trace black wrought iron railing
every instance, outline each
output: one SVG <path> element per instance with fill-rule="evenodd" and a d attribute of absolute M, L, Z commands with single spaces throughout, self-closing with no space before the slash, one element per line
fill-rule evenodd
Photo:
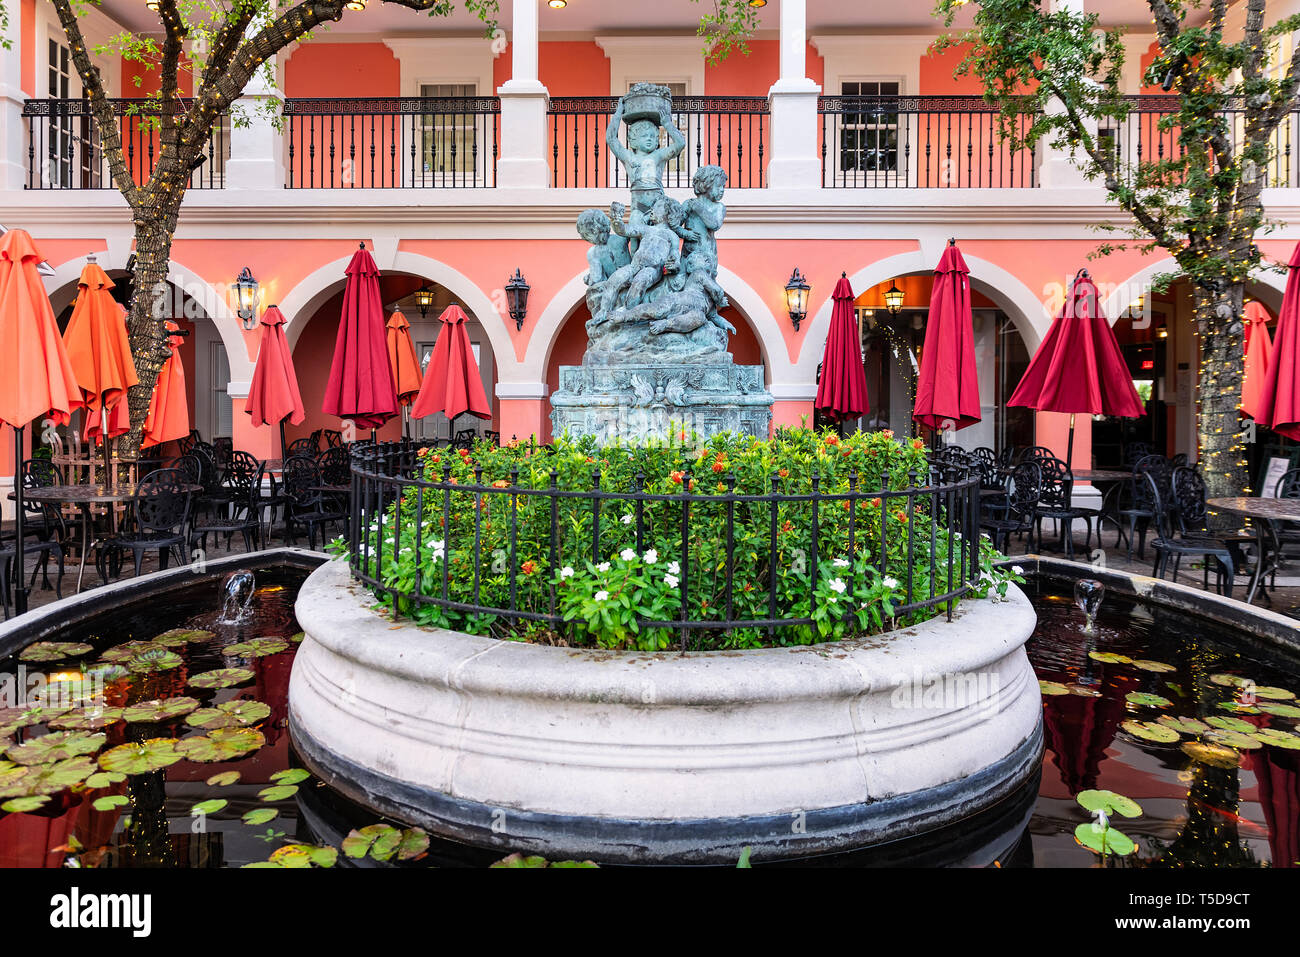
<path fill-rule="evenodd" d="M 930 97 L 922 96 L 822 96 L 819 101 L 819 144 L 823 171 L 822 186 L 830 188 L 1024 188 L 1038 186 L 1034 151 L 1027 149 L 1012 150 L 1003 136 L 999 111 L 977 96 Z M 1033 117 L 1027 113 L 1014 121 L 1027 129 Z"/>
<path fill-rule="evenodd" d="M 695 170 L 706 165 L 718 165 L 726 171 L 729 189 L 764 188 L 770 126 L 769 104 L 767 97 L 701 97 L 674 97 L 672 118 L 686 140 L 684 151 L 665 166 L 664 185 L 668 187 L 689 187 Z M 617 105 L 617 97 L 551 97 L 549 110 L 552 186 L 559 188 L 599 188 L 624 186 L 628 182 L 624 171 L 606 145 L 606 134 Z M 661 133 L 661 143 L 667 143 L 667 135 Z"/>
<path fill-rule="evenodd" d="M 23 110 L 27 131 L 27 189 L 116 189 L 105 156 L 96 119 L 91 112 L 88 98 L 25 100 Z M 152 173 L 160 143 L 158 118 L 163 104 L 152 99 L 110 99 L 118 125 L 125 163 L 134 183 L 144 184 Z M 230 152 L 229 116 L 217 119 L 202 155 L 202 162 L 190 173 L 189 188 L 222 188 L 225 184 L 225 171 Z"/>
<path fill-rule="evenodd" d="M 395 97 L 387 98 L 292 98 L 284 100 L 286 183 L 287 188 L 360 189 L 423 188 L 485 188 L 495 186 L 500 143 L 500 106 L 497 97 Z"/>
<path fill-rule="evenodd" d="M 605 488 L 600 470 L 591 472 L 588 489 L 561 488 L 556 469 L 532 471 L 546 478 L 537 488 L 521 482 L 517 467 L 506 479 L 487 481 L 476 467 L 473 482 L 456 482 L 449 465 L 435 465 L 431 480 L 423 456 L 433 451 L 451 459 L 452 449 L 425 450 L 406 442 L 353 445 L 348 559 L 354 578 L 388 600 L 395 612 L 417 619 L 427 607 L 462 616 L 487 616 L 510 627 L 533 625 L 563 631 L 554 573 L 609 561 L 611 550 L 659 548 L 658 562 L 673 562 L 681 596 L 673 616 L 637 622 L 641 629 L 664 629 L 684 651 L 703 634 L 748 629 L 771 636 L 789 628 L 814 624 L 818 611 L 817 585 L 827 568 L 844 577 L 848 595 L 867 566 L 900 590 L 892 615 L 897 620 L 951 611 L 980 578 L 979 533 L 980 479 L 977 472 L 937 467 L 929 478 L 913 472 L 905 489 L 860 488 L 854 471 L 844 490 L 825 490 L 814 473 L 810 488 L 790 488 L 775 473 L 761 490 L 738 487 L 734 475 L 698 470 L 709 491 L 694 491 L 690 472 L 681 472 L 679 494 L 650 493 L 641 474 L 624 489 Z M 545 569 L 540 592 L 531 565 Z M 839 614 L 846 620 L 856 612 L 847 602 Z M 735 574 L 742 561 L 747 569 L 743 583 Z"/>

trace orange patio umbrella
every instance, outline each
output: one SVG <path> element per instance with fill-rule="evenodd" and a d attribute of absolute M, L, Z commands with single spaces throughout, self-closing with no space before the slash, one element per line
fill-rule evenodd
<path fill-rule="evenodd" d="M 465 327 L 467 317 L 459 305 L 449 305 L 440 316 L 443 327 L 436 342 L 420 392 L 411 410 L 412 417 L 421 418 L 441 410 L 453 424 L 458 415 L 468 413 L 484 419 L 491 419 L 491 411 L 482 383 L 481 377 Z"/>
<path fill-rule="evenodd" d="M 143 428 L 142 448 L 161 444 L 188 436 L 190 425 L 184 368 L 179 352 L 182 336 L 178 334 L 168 334 L 170 353 L 158 377 Z M 169 333 L 178 333 L 179 327 L 169 321 L 167 327 Z M 119 403 L 118 408 L 122 408 L 127 403 Z"/>
<path fill-rule="evenodd" d="M 13 229 L 0 236 L 0 420 L 14 428 L 16 568 L 15 609 L 20 614 L 26 611 L 26 590 L 22 587 L 23 571 L 24 508 L 22 490 L 23 431 L 30 421 L 47 417 L 56 425 L 67 425 L 71 412 L 82 405 L 82 398 L 37 267 L 44 259 L 25 230 Z"/>
<path fill-rule="evenodd" d="M 87 412 L 86 434 L 89 441 L 97 437 L 104 443 L 105 471 L 110 469 L 109 440 L 130 430 L 129 415 L 126 404 L 127 390 L 138 382 L 127 334 L 125 310 L 113 299 L 110 291 L 115 284 L 92 259 L 84 267 L 78 282 L 79 293 L 64 336 L 64 341 Z"/>
<path fill-rule="evenodd" d="M 1266 309 L 1258 302 L 1252 301 L 1246 305 L 1245 312 L 1246 325 L 1244 350 L 1245 354 L 1245 366 L 1242 384 L 1241 410 L 1245 414 L 1256 418 L 1265 387 L 1268 367 L 1272 360 L 1273 344 L 1267 325 L 1271 318 Z"/>
<path fill-rule="evenodd" d="M 410 332 L 410 324 L 401 311 L 394 311 L 387 323 L 387 348 L 398 402 L 403 407 L 404 435 L 407 430 L 406 418 L 408 409 L 420 392 L 422 381 L 422 374 Z"/>

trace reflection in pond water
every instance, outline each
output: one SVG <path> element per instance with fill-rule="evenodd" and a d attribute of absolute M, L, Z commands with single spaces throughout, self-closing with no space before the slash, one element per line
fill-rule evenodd
<path fill-rule="evenodd" d="M 285 568 L 257 570 L 256 577 L 200 586 L 106 617 L 98 627 L 80 627 L 0 664 L 0 676 L 41 675 L 32 700 L 0 702 L 0 846 L 0 866 L 209 867 L 269 866 L 485 866 L 513 849 L 475 849 L 433 839 L 349 802 L 296 766 L 287 731 L 287 690 L 298 634 L 292 602 L 307 572 Z M 1296 662 L 1179 614 L 1111 593 L 1098 610 L 1095 589 L 1085 595 L 1096 617 L 1091 635 L 1083 630 L 1073 582 L 1031 581 L 1026 587 L 1039 612 L 1039 625 L 1027 649 L 1043 685 L 1045 748 L 1041 779 L 978 818 L 921 839 L 817 860 L 828 866 L 921 865 L 1094 867 L 1101 857 L 1075 841 L 1075 828 L 1094 819 L 1076 800 L 1080 793 L 1099 788 L 1135 799 L 1143 812 L 1121 824 L 1136 846 L 1130 855 L 1106 858 L 1106 867 L 1294 866 L 1300 858 L 1300 711 Z M 250 609 L 242 618 L 226 605 L 233 596 Z M 37 749 L 15 748 L 54 734 Z"/>

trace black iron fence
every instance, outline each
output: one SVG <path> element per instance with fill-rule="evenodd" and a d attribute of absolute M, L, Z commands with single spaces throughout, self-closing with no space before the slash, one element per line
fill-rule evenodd
<path fill-rule="evenodd" d="M 518 468 L 506 479 L 488 483 L 476 467 L 473 482 L 458 482 L 444 463 L 436 480 L 427 479 L 425 455 L 435 451 L 450 459 L 453 449 L 426 449 L 409 442 L 353 445 L 348 557 L 353 577 L 390 601 L 395 612 L 416 618 L 425 606 L 465 616 L 489 616 L 513 626 L 532 624 L 562 630 L 554 574 L 565 566 L 600 565 L 622 543 L 640 553 L 658 542 L 660 563 L 674 563 L 681 594 L 673 616 L 637 622 L 642 629 L 665 629 L 687 651 L 693 635 L 751 629 L 771 636 L 782 628 L 813 625 L 818 612 L 817 585 L 828 567 L 846 579 L 848 595 L 867 566 L 900 589 L 892 618 L 948 613 L 980 577 L 979 533 L 980 477 L 968 469 L 934 466 L 929 477 L 912 472 L 906 489 L 860 489 L 853 472 L 845 490 L 825 490 L 814 473 L 809 489 L 791 489 L 774 473 L 763 490 L 739 489 L 733 476 L 702 468 L 697 473 L 709 490 L 696 493 L 690 472 L 679 473 L 680 493 L 651 493 L 639 474 L 627 489 L 605 488 L 600 470 L 592 471 L 588 489 L 561 488 L 553 467 L 539 488 L 521 484 Z M 522 585 L 532 564 L 544 569 L 544 590 L 521 602 Z M 738 583 L 734 570 L 745 557 L 759 572 Z M 720 544 L 714 560 L 703 561 L 702 540 Z M 737 614 L 742 588 L 750 614 Z M 846 622 L 856 612 L 846 604 L 839 613 Z"/>
<path fill-rule="evenodd" d="M 27 189 L 116 189 L 103 149 L 98 126 L 87 99 L 48 99 L 24 101 L 23 113 L 27 128 Z M 148 99 L 110 99 L 109 103 L 115 115 L 127 168 L 135 183 L 144 184 L 152 173 L 160 145 L 159 114 L 163 106 L 159 101 Z M 230 118 L 223 114 L 214 124 L 212 134 L 205 146 L 201 163 L 192 171 L 187 188 L 224 188 L 226 163 L 230 154 Z M 188 107 L 183 100 L 178 109 Z"/>
<path fill-rule="evenodd" d="M 1012 150 L 1001 134 L 999 111 L 977 96 L 932 97 L 900 96 L 824 96 L 819 99 L 819 143 L 825 188 L 1017 188 L 1037 186 L 1035 154 L 1031 149 Z M 1034 118 L 1027 113 L 1014 121 L 1026 129 Z"/>
<path fill-rule="evenodd" d="M 500 137 L 500 103 L 496 97 L 396 97 L 388 98 L 292 98 L 284 100 L 286 179 L 287 188 L 483 188 L 495 186 Z"/>
<path fill-rule="evenodd" d="M 769 104 L 767 97 L 686 97 L 673 98 L 673 119 L 687 142 L 682 153 L 666 165 L 663 184 L 668 187 L 690 187 L 693 172 L 704 165 L 718 165 L 726 171 L 729 189 L 763 188 L 766 184 L 765 172 L 770 128 Z M 553 188 L 594 188 L 619 187 L 628 184 L 625 172 L 606 146 L 606 134 L 617 104 L 617 97 L 553 97 L 550 101 L 550 154 Z M 667 144 L 667 134 L 661 132 L 661 143 Z"/>

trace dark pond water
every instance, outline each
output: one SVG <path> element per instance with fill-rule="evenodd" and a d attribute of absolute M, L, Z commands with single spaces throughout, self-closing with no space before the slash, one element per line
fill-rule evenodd
<path fill-rule="evenodd" d="M 93 646 L 70 660 L 0 662 L 0 750 L 17 748 L 71 723 L 54 764 L 19 751 L 23 764 L 0 759 L 0 802 L 45 797 L 40 806 L 0 813 L 0 867 L 236 867 L 276 859 L 302 865 L 304 851 L 284 852 L 286 846 L 339 848 L 350 831 L 385 822 L 301 772 L 288 740 L 286 705 L 297 629 L 292 602 L 305 571 L 259 570 L 252 621 L 219 625 L 221 598 L 212 584 L 187 590 L 145 608 L 120 614 L 57 639 Z M 1183 733 L 1171 744 L 1145 740 L 1122 728 L 1123 722 L 1178 718 L 1235 718 L 1256 727 L 1296 731 L 1297 718 L 1221 708 L 1242 694 L 1227 675 L 1256 682 L 1260 705 L 1297 705 L 1287 695 L 1300 689 L 1300 664 L 1174 613 L 1108 595 L 1101 608 L 1096 637 L 1086 636 L 1068 585 L 1045 581 L 1026 585 L 1039 611 L 1039 624 L 1028 651 L 1040 678 L 1059 693 L 1044 695 L 1046 749 L 1040 779 L 983 816 L 924 839 L 816 861 L 823 865 L 1096 866 L 1099 857 L 1075 842 L 1075 827 L 1092 819 L 1074 797 L 1087 789 L 1109 789 L 1140 802 L 1142 815 L 1112 821 L 1138 845 L 1122 866 L 1295 866 L 1300 859 L 1300 752 L 1274 745 L 1204 748 L 1206 732 Z M 408 837 L 406 866 L 488 865 L 504 854 L 433 841 L 424 854 L 421 836 L 392 829 L 367 832 L 383 840 Z M 85 709 L 66 707 L 75 697 L 57 689 L 102 690 L 108 709 L 186 698 L 175 715 L 107 711 L 91 729 L 74 727 Z M 94 662 L 130 641 L 147 641 L 173 629 L 202 630 L 212 635 L 172 637 L 165 648 L 135 647 L 124 667 L 96 673 Z M 112 754 L 160 767 L 107 780 L 97 776 Z M 34 785 L 33 773 L 55 766 L 83 782 L 75 789 Z M 213 672 L 233 682 L 224 687 L 195 687 L 193 678 Z M 354 860 L 338 854 L 337 863 L 382 866 L 370 855 Z M 30 691 L 51 711 L 31 715 Z M 249 640 L 272 637 L 281 643 L 248 646 Z M 1099 662 L 1090 652 L 1130 659 Z M 120 746 L 151 741 L 140 753 Z M 1158 696 L 1132 702 L 1131 693 Z"/>

